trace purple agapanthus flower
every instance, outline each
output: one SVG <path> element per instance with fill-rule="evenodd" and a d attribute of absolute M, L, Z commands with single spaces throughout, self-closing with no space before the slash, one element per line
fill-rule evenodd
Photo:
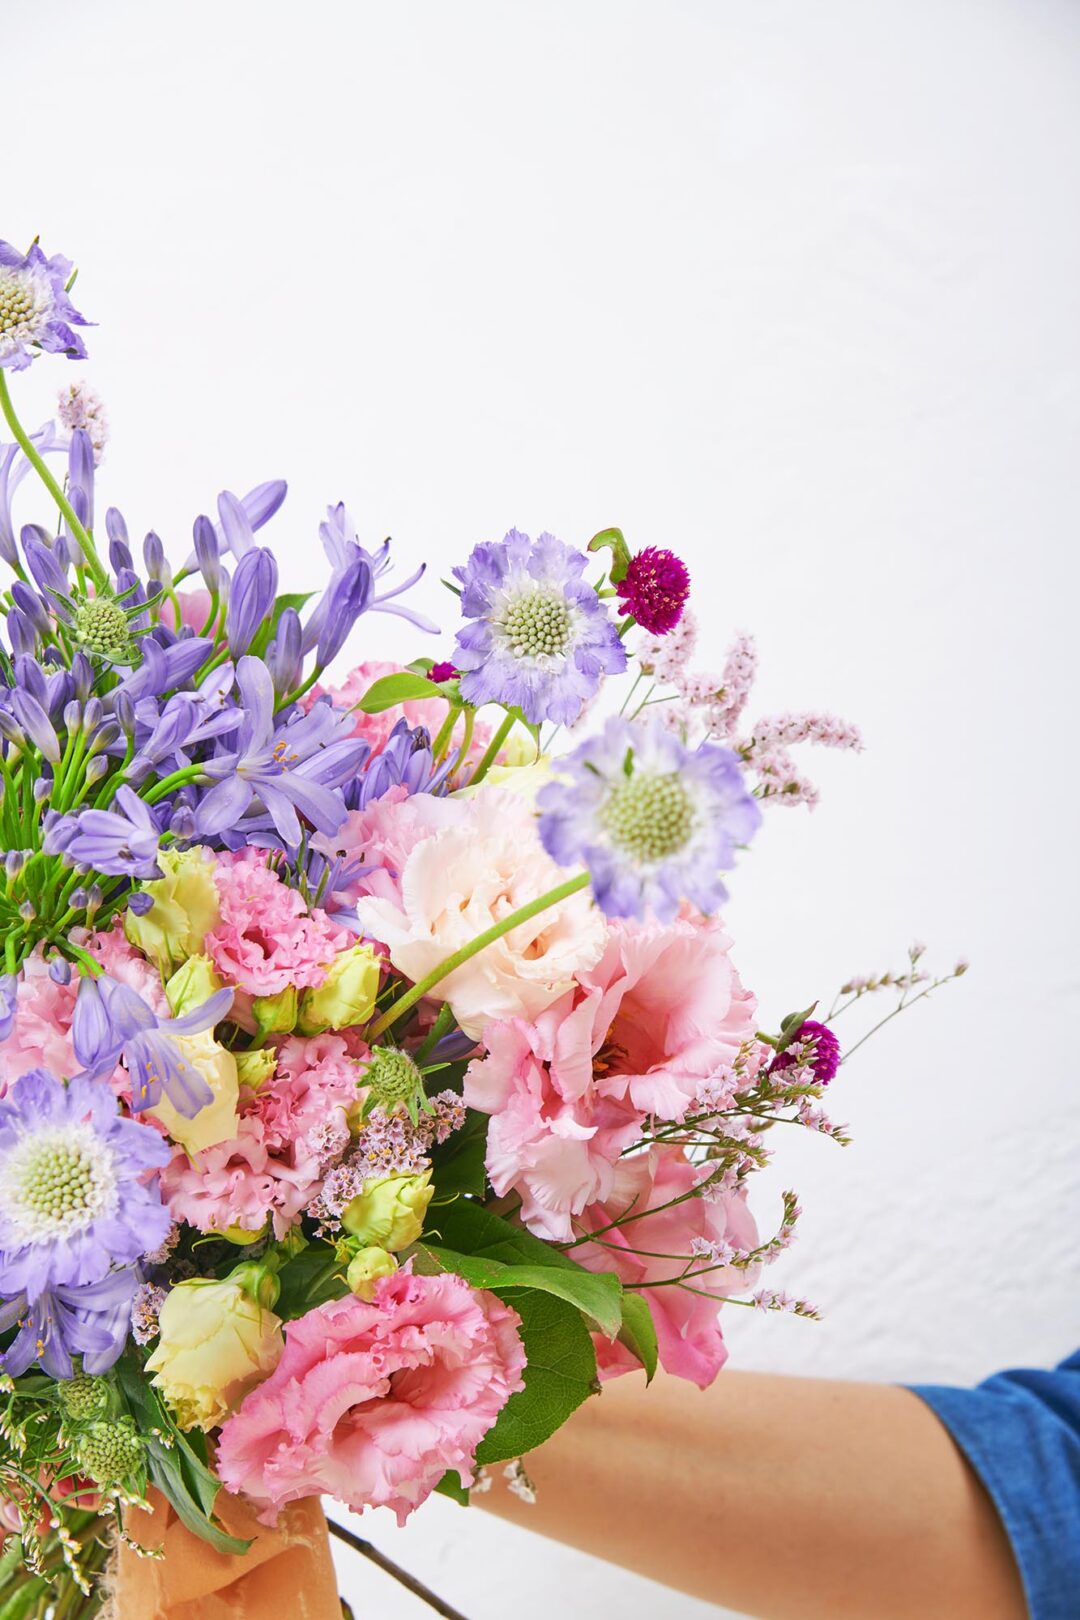
<path fill-rule="evenodd" d="M 74 1375 L 73 1354 L 81 1357 L 81 1371 L 95 1376 L 106 1372 L 120 1358 L 129 1335 L 133 1299 L 140 1282 L 133 1266 L 113 1270 L 96 1283 L 73 1287 L 61 1285 L 43 1291 L 31 1302 L 25 1290 L 0 1304 L 0 1333 L 19 1328 L 9 1348 L 0 1355 L 0 1370 L 15 1378 L 34 1365 L 55 1379 L 69 1379 Z"/>
<path fill-rule="evenodd" d="M 160 1168 L 169 1159 L 171 1148 L 157 1132 L 121 1115 L 109 1083 L 78 1076 L 67 1084 L 40 1068 L 18 1078 L 0 1104 L 0 1295 L 26 1294 L 32 1304 L 46 1289 L 99 1282 L 114 1264 L 129 1264 L 163 1239 L 171 1223 L 156 1187 L 140 1180 L 146 1171 Z"/>
<path fill-rule="evenodd" d="M 540 835 L 546 849 L 561 864 L 586 866 L 597 902 L 606 915 L 641 918 L 650 910 L 660 921 L 671 921 L 684 899 L 711 913 L 727 896 L 719 873 L 733 866 L 736 846 L 747 842 L 761 822 L 760 807 L 747 790 L 741 764 L 731 751 L 705 743 L 692 751 L 656 724 L 643 728 L 613 716 L 602 730 L 556 766 L 564 779 L 547 784 L 537 797 Z"/>
<path fill-rule="evenodd" d="M 19 566 L 12 506 L 13 497 L 19 485 L 31 469 L 31 464 L 18 445 L 13 444 L 0 444 L 0 555 L 13 567 Z M 67 436 L 59 431 L 56 424 L 51 421 L 29 436 L 32 444 L 41 455 L 68 448 Z"/>
<path fill-rule="evenodd" d="M 122 1059 L 131 1077 L 131 1109 L 136 1113 L 155 1106 L 164 1095 L 185 1118 L 191 1118 L 213 1100 L 213 1092 L 203 1075 L 191 1063 L 173 1037 L 202 1033 L 222 1020 L 232 1007 L 233 991 L 225 988 L 214 993 L 199 1007 L 177 1018 L 161 1018 L 134 989 L 104 974 L 95 979 L 88 976 L 81 979 L 72 1022 L 71 1035 L 76 1058 L 84 1065 L 85 1077 L 94 1078 L 110 1073 Z"/>
<path fill-rule="evenodd" d="M 465 565 L 452 571 L 462 585 L 461 608 L 469 623 L 458 631 L 454 655 L 462 697 L 476 705 L 491 702 L 520 707 L 529 723 L 537 725 L 546 720 L 568 725 L 576 721 L 605 674 L 620 673 L 626 666 L 626 653 L 605 608 L 584 576 L 589 557 L 546 533 L 534 540 L 513 529 L 502 542 L 477 544 Z"/>
<path fill-rule="evenodd" d="M 360 543 L 352 520 L 343 503 L 327 508 L 327 520 L 320 525 L 320 537 L 332 570 L 330 581 L 304 626 L 302 647 L 305 654 L 318 647 L 320 664 L 324 665 L 343 644 L 346 635 L 360 613 L 378 611 L 400 616 L 418 628 L 435 634 L 439 628 L 426 617 L 396 600 L 420 581 L 425 571 L 425 564 L 394 588 L 376 595 L 375 583 L 391 569 L 389 539 L 372 554 Z"/>
<path fill-rule="evenodd" d="M 162 876 L 156 861 L 161 833 L 152 808 L 126 784 L 117 790 L 114 810 L 89 809 L 72 816 L 60 817 L 50 823 L 45 841 L 46 852 L 64 853 L 68 864 L 84 864 L 103 874 L 150 878 Z"/>
<path fill-rule="evenodd" d="M 86 358 L 85 345 L 71 327 L 91 325 L 76 309 L 65 288 L 73 268 L 71 261 L 58 254 L 47 258 L 36 241 L 24 255 L 6 241 L 0 241 L 0 365 L 15 370 L 25 369 L 35 357 L 35 350 L 66 354 L 71 358 Z"/>
<path fill-rule="evenodd" d="M 317 702 L 307 714 L 295 713 L 283 724 L 276 722 L 274 683 L 264 660 L 249 656 L 239 659 L 235 677 L 245 711 L 234 744 L 205 763 L 206 776 L 213 784 L 201 799 L 196 811 L 196 829 L 201 837 L 215 836 L 237 826 L 255 802 L 263 808 L 287 847 L 294 850 L 301 841 L 300 814 L 322 832 L 335 832 L 344 818 L 345 807 L 338 789 L 353 773 L 368 752 L 364 741 L 349 737 L 351 717 L 336 713 L 329 705 Z"/>

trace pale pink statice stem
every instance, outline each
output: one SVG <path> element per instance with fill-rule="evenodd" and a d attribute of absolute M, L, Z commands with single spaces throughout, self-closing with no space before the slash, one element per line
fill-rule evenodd
<path fill-rule="evenodd" d="M 108 441 L 109 427 L 105 408 L 98 394 L 84 381 L 80 380 L 63 388 L 59 393 L 57 412 L 61 424 L 71 432 L 81 429 L 87 431 L 92 447 L 95 467 L 100 464 Z"/>
<path fill-rule="evenodd" d="M 762 718 L 754 725 L 752 740 L 754 747 L 767 747 L 775 744 L 789 747 L 803 742 L 843 750 L 861 751 L 864 745 L 858 727 L 828 712 L 804 711 L 783 713 Z"/>

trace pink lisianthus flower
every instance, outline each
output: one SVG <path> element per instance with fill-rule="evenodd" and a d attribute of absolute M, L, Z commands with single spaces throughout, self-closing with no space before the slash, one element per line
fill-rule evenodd
<path fill-rule="evenodd" d="M 518 796 L 491 788 L 464 803 L 465 819 L 417 843 L 406 859 L 400 881 L 400 900 L 361 898 L 355 909 L 362 930 L 387 948 L 392 964 L 415 984 L 451 954 L 520 908 L 567 880 L 567 871 L 554 862 L 539 842 L 532 808 Z M 577 893 L 514 928 L 449 974 L 432 994 L 435 1000 L 448 1000 L 464 1033 L 479 1039 L 489 1021 L 516 1017 L 533 1018 L 571 989 L 579 976 L 599 962 L 606 940 L 606 926 L 587 894 Z"/>
<path fill-rule="evenodd" d="M 18 975 L 14 1023 L 10 1035 L 0 1043 L 0 1097 L 16 1079 L 36 1068 L 43 1068 L 58 1076 L 71 1076 L 82 1068 L 75 1057 L 70 1032 L 77 991 L 77 977 L 74 973 L 67 985 L 55 983 L 39 951 L 35 951 L 25 962 Z"/>
<path fill-rule="evenodd" d="M 758 1270 L 717 1263 L 733 1253 L 744 1254 L 758 1247 L 758 1230 L 742 1193 L 711 1188 L 694 1197 L 684 1196 L 716 1173 L 714 1165 L 692 1163 L 679 1147 L 654 1145 L 645 1152 L 625 1158 L 618 1167 L 610 1197 L 584 1211 L 581 1226 L 599 1234 L 596 1240 L 576 1247 L 572 1256 L 593 1271 L 615 1271 L 627 1286 L 662 1283 L 641 1290 L 656 1327 L 660 1362 L 668 1372 L 707 1388 L 728 1357 L 719 1322 L 722 1298 L 747 1294 Z M 600 1376 L 611 1376 L 637 1367 L 638 1363 L 620 1343 L 596 1337 Z M 669 1283 L 687 1271 L 688 1288 Z M 609 1226 L 624 1216 L 631 1217 L 621 1226 Z"/>
<path fill-rule="evenodd" d="M 359 1099 L 360 1063 L 369 1050 L 354 1036 L 329 1032 L 313 1038 L 290 1037 L 280 1046 L 276 1071 L 257 1091 L 242 1090 L 238 1135 L 192 1156 L 179 1148 L 160 1176 L 162 1195 L 174 1217 L 208 1233 L 238 1226 L 248 1231 L 261 1230 L 269 1217 L 279 1240 L 321 1190 L 326 1173 L 350 1144 L 348 1115 Z"/>
<path fill-rule="evenodd" d="M 582 1052 L 591 1077 L 592 1005 L 584 1001 L 575 1008 L 573 991 L 531 1022 L 518 1019 L 488 1025 L 484 1037 L 487 1055 L 471 1063 L 465 1077 L 464 1100 L 469 1107 L 490 1115 L 486 1155 L 487 1175 L 498 1195 L 516 1191 L 522 1199 L 521 1218 L 533 1233 L 552 1241 L 570 1241 L 575 1235 L 571 1218 L 610 1195 L 620 1155 L 640 1138 L 643 1117 L 625 1097 L 607 1096 L 591 1080 L 583 1086 L 577 1081 Z M 563 1087 L 564 1072 L 571 1083 Z"/>
<path fill-rule="evenodd" d="M 420 842 L 447 828 L 468 822 L 468 812 L 463 802 L 422 793 L 411 795 L 403 785 L 395 785 L 364 809 L 350 812 L 334 835 L 316 834 L 312 839 L 313 847 L 328 857 L 366 868 L 354 883 L 335 891 L 345 904 L 352 905 L 362 897 L 371 896 L 400 903 L 400 877 L 410 853 Z"/>
<path fill-rule="evenodd" d="M 176 623 L 176 610 L 172 609 L 172 616 L 175 628 L 188 627 L 198 634 L 207 623 L 211 610 L 212 600 L 210 592 L 205 589 L 179 590 L 176 595 L 179 606 L 179 624 Z"/>
<path fill-rule="evenodd" d="M 244 1493 L 260 1505 L 260 1520 L 273 1525 L 284 1503 L 326 1492 L 358 1512 L 369 1506 L 390 1506 L 401 1524 L 430 1493 L 445 1472 L 455 1470 L 464 1484 L 473 1482 L 475 1449 L 513 1393 L 522 1388 L 525 1355 L 518 1333 L 519 1317 L 490 1293 L 473 1290 L 456 1275 L 417 1276 L 408 1265 L 376 1283 L 371 1303 L 354 1296 L 329 1302 L 285 1326 L 286 1350 L 276 1369 L 222 1426 L 217 1453 L 218 1474 L 231 1491 Z"/>
<path fill-rule="evenodd" d="M 122 923 L 118 920 L 110 929 L 94 934 L 88 942 L 87 948 L 109 976 L 136 991 L 145 1002 L 160 1016 L 169 1017 L 170 1011 L 158 968 L 126 938 Z"/>
<path fill-rule="evenodd" d="M 727 1078 L 732 1087 L 749 1083 L 761 1061 L 756 1035 L 756 998 L 743 986 L 730 957 L 731 942 L 719 921 L 688 910 L 669 924 L 614 921 L 602 959 L 581 975 L 582 995 L 591 1008 L 591 1029 L 572 1055 L 566 1051 L 561 1066 L 564 1090 L 581 1092 L 595 1075 L 607 1094 L 626 1096 L 638 1111 L 669 1121 L 682 1121 L 703 1089 Z"/>
<path fill-rule="evenodd" d="M 351 946 L 353 937 L 318 907 L 308 910 L 301 895 L 282 881 L 268 866 L 263 852 L 246 849 L 240 854 L 219 856 L 215 869 L 215 883 L 219 894 L 220 916 L 215 928 L 205 936 L 204 948 L 224 980 L 248 994 L 262 996 L 277 994 L 290 985 L 300 989 L 321 984 L 334 954 Z"/>
<path fill-rule="evenodd" d="M 367 661 L 357 665 L 339 685 L 316 685 L 304 700 L 304 708 L 309 708 L 321 695 L 328 695 L 335 708 L 352 710 L 353 727 L 350 736 L 367 740 L 374 756 L 381 752 L 398 722 L 404 717 L 411 727 L 424 726 L 434 739 L 442 726 L 448 711 L 444 700 L 437 698 L 410 700 L 376 714 L 367 714 L 355 707 L 378 680 L 403 672 L 403 666 L 392 662 Z M 481 758 L 490 739 L 490 729 L 480 722 L 475 724 L 469 752 L 462 764 L 475 764 Z M 458 748 L 463 740 L 463 719 L 458 720 L 450 745 L 451 749 Z"/>

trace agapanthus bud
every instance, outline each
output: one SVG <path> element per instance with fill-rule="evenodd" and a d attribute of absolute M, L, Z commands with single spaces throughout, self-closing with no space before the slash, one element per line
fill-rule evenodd
<path fill-rule="evenodd" d="M 9 850 L 4 857 L 4 863 L 6 874 L 9 880 L 14 880 L 23 868 L 28 857 L 28 852 L 24 850 Z"/>
<path fill-rule="evenodd" d="M 124 691 L 117 694 L 115 705 L 115 716 L 125 736 L 129 738 L 133 736 L 136 728 L 136 716 L 133 702 L 129 694 Z"/>
<path fill-rule="evenodd" d="M 220 590 L 222 575 L 219 544 L 213 523 L 206 515 L 200 515 L 195 521 L 193 528 L 194 547 L 198 565 L 208 589 L 215 592 Z"/>
<path fill-rule="evenodd" d="M 85 780 L 87 785 L 94 786 L 108 774 L 110 767 L 110 762 L 104 754 L 98 753 L 89 758 L 86 762 L 84 768 Z"/>
<path fill-rule="evenodd" d="M 36 779 L 33 784 L 32 791 L 35 802 L 39 804 L 44 803 L 50 798 L 54 784 L 51 774 L 44 774 Z"/>
<path fill-rule="evenodd" d="M 5 709 L 0 709 L 0 736 L 14 748 L 23 749 L 26 745 L 27 739 L 25 733 L 12 716 Z"/>
<path fill-rule="evenodd" d="M 51 627 L 50 617 L 41 598 L 31 587 L 21 580 L 16 580 L 11 587 L 11 595 L 16 607 L 22 612 L 31 623 L 35 631 L 42 636 L 49 634 Z"/>
<path fill-rule="evenodd" d="M 226 619 L 226 629 L 231 653 L 238 657 L 247 652 L 272 608 L 277 588 L 278 572 L 276 560 L 268 548 L 254 546 L 240 559 L 230 588 Z"/>
<path fill-rule="evenodd" d="M 64 726 L 69 733 L 75 731 L 80 727 L 83 716 L 82 706 L 77 700 L 73 699 L 64 705 L 63 714 Z"/>
<path fill-rule="evenodd" d="M 62 956 L 54 956 L 49 964 L 49 976 L 52 981 L 62 986 L 67 986 L 71 980 L 72 971 L 70 962 Z"/>
<path fill-rule="evenodd" d="M 282 610 L 277 622 L 274 639 L 267 648 L 266 661 L 272 677 L 276 693 L 280 696 L 292 691 L 300 684 L 302 676 L 302 625 L 298 614 L 294 608 L 288 606 Z"/>
<path fill-rule="evenodd" d="M 159 583 L 164 582 L 169 576 L 163 543 L 155 531 L 149 531 L 144 538 L 143 547 L 143 555 L 146 572 L 149 578 Z"/>
<path fill-rule="evenodd" d="M 19 608 L 12 608 L 6 616 L 6 625 L 13 652 L 16 656 L 26 655 L 33 656 L 37 646 L 37 637 L 31 621 Z"/>
<path fill-rule="evenodd" d="M 323 621 L 316 647 L 316 662 L 320 668 L 325 668 L 342 648 L 357 619 L 368 605 L 374 588 L 374 575 L 370 564 L 365 557 L 357 557 L 331 583 L 327 590 Z"/>

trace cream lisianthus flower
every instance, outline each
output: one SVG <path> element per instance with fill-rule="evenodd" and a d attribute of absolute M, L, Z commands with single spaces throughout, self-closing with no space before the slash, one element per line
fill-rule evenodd
<path fill-rule="evenodd" d="M 492 789 L 499 789 L 519 796 L 532 806 L 540 789 L 553 779 L 553 770 L 550 758 L 546 755 L 534 756 L 527 761 L 519 764 L 494 765 L 490 768 L 481 782 L 457 790 L 449 797 L 469 800 Z"/>
<path fill-rule="evenodd" d="M 523 798 L 494 787 L 465 802 L 466 818 L 417 843 L 405 861 L 400 880 L 400 901 L 364 897 L 355 909 L 364 933 L 387 946 L 392 964 L 415 984 L 451 955 L 512 913 L 565 882 L 569 873 L 552 860 L 540 843 L 532 810 Z M 431 999 L 449 1001 L 462 1030 L 478 1039 L 489 1022 L 517 1017 L 532 1020 L 574 985 L 578 975 L 598 962 L 606 942 L 606 924 L 586 893 L 576 893 L 517 926 L 454 970 L 431 991 Z"/>
<path fill-rule="evenodd" d="M 322 1033 L 329 1029 L 337 1030 L 366 1023 L 374 1011 L 380 983 L 381 971 L 379 961 L 369 944 L 358 944 L 335 955 L 329 964 L 324 982 L 304 991 L 301 1002 L 298 1029 L 302 1035 L 309 1036 Z"/>
<path fill-rule="evenodd" d="M 232 1277 L 221 1281 L 194 1279 L 176 1284 L 166 1298 L 159 1315 L 159 1343 L 145 1365 L 182 1428 L 213 1429 L 238 1407 L 245 1395 L 273 1371 L 285 1350 L 280 1319 Z"/>
<path fill-rule="evenodd" d="M 207 851 L 199 848 L 184 852 L 159 851 L 157 859 L 164 874 L 163 879 L 146 882 L 140 887 L 154 900 L 150 910 L 140 916 L 129 908 L 125 914 L 124 928 L 129 941 L 143 951 L 164 973 L 170 971 L 174 964 L 202 951 L 206 934 L 214 928 L 219 918 L 218 892 L 215 884 L 213 859 Z"/>
<path fill-rule="evenodd" d="M 421 1235 L 425 1215 L 435 1190 L 431 1184 L 431 1169 L 412 1175 L 390 1175 L 369 1181 L 341 1212 L 341 1225 L 364 1246 L 377 1246 L 388 1252 L 396 1252 L 417 1241 Z"/>
<path fill-rule="evenodd" d="M 214 1097 L 190 1119 L 180 1113 L 164 1094 L 148 1112 L 164 1126 L 173 1140 L 181 1144 L 192 1155 L 234 1137 L 239 1127 L 238 1109 L 239 1079 L 235 1056 L 207 1031 L 193 1035 L 172 1037 L 183 1058 L 207 1082 Z"/>

